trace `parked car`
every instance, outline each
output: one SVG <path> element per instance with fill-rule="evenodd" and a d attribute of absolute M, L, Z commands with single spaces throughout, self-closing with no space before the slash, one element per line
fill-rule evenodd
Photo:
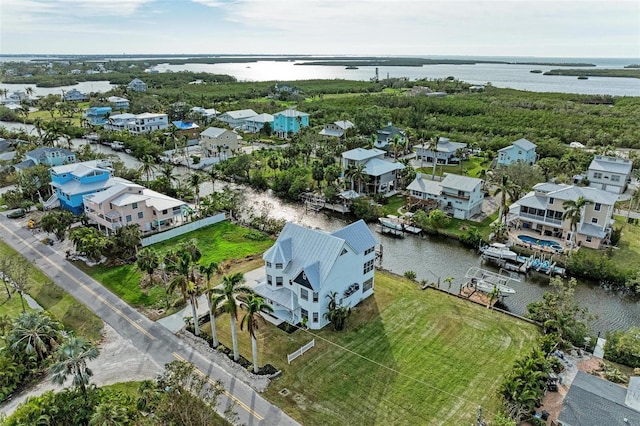
<path fill-rule="evenodd" d="M 21 218 L 25 216 L 27 212 L 23 209 L 18 209 L 8 214 L 7 215 L 8 218 L 16 219 L 17 218 Z"/>

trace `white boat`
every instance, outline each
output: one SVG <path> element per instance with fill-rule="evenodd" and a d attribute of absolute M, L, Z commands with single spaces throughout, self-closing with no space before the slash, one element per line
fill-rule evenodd
<path fill-rule="evenodd" d="M 492 293 L 497 288 L 499 296 L 506 296 L 515 294 L 516 290 L 506 284 L 511 280 L 516 281 L 511 275 L 503 275 L 476 267 L 472 267 L 467 272 L 465 276 L 468 279 L 467 286 L 488 294 Z"/>
<path fill-rule="evenodd" d="M 113 141 L 110 145 L 113 150 L 118 151 L 122 151 L 124 148 L 124 144 L 121 142 L 117 141 Z"/>
<path fill-rule="evenodd" d="M 422 229 L 411 225 L 408 225 L 402 220 L 396 216 L 390 215 L 386 217 L 382 217 L 378 218 L 379 221 L 382 227 L 390 230 L 396 233 L 402 233 L 407 232 L 415 234 L 422 232 Z"/>
<path fill-rule="evenodd" d="M 515 262 L 517 262 L 518 258 L 518 254 L 510 250 L 505 244 L 499 243 L 492 243 L 492 244 L 481 247 L 480 250 L 483 256 L 487 258 L 494 259 L 500 259 Z"/>

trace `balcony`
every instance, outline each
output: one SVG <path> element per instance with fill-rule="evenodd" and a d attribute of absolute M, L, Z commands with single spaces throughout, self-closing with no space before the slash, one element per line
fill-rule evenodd
<path fill-rule="evenodd" d="M 522 211 L 519 215 L 520 218 L 523 218 L 535 220 L 543 223 L 557 225 L 561 225 L 563 220 L 559 220 L 550 218 L 540 215 L 536 215 L 527 213 L 522 213 Z"/>

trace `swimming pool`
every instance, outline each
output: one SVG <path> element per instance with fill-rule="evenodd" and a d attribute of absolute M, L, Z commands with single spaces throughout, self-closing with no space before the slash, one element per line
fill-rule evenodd
<path fill-rule="evenodd" d="M 557 242 L 548 240 L 541 239 L 537 239 L 526 235 L 519 235 L 518 238 L 522 241 L 529 244 L 533 244 L 545 247 L 549 247 L 554 249 L 558 251 L 562 251 L 562 248 Z"/>

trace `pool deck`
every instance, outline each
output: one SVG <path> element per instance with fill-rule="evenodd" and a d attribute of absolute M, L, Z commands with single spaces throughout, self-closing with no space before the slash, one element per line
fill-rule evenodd
<path fill-rule="evenodd" d="M 568 250 L 565 240 L 548 236 L 542 236 L 537 232 L 524 229 L 514 229 L 509 231 L 509 240 L 513 245 L 537 250 L 542 253 L 553 254 L 559 254 L 556 250 L 548 246 L 542 246 L 535 244 L 530 244 L 525 242 L 518 238 L 518 236 L 527 236 L 539 240 L 544 240 L 551 241 L 556 243 L 565 250 Z"/>

